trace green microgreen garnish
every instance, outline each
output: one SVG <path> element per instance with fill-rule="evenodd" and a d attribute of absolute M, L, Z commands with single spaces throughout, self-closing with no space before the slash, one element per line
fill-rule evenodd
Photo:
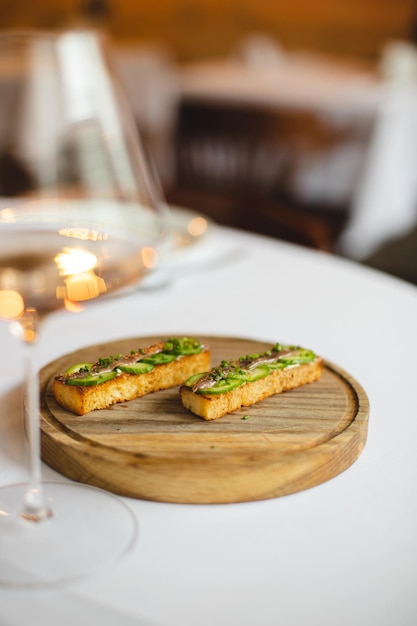
<path fill-rule="evenodd" d="M 221 393 L 226 393 L 241 385 L 258 380 L 277 370 L 314 361 L 316 357 L 314 352 L 294 345 L 288 346 L 277 342 L 269 349 L 262 353 L 256 353 L 245 355 L 231 361 L 222 360 L 219 365 L 200 377 L 202 381 L 200 388 L 197 380 L 193 380 L 192 384 L 197 386 L 195 392 L 204 395 L 211 395 Z M 212 383 L 207 385 L 207 378 Z M 249 419 L 248 415 L 241 419 Z"/>

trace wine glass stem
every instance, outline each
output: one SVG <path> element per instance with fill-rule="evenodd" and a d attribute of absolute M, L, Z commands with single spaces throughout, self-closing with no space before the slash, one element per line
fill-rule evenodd
<path fill-rule="evenodd" d="M 25 389 L 26 393 L 25 421 L 29 443 L 29 485 L 24 497 L 24 506 L 20 516 L 25 519 L 31 521 L 38 522 L 51 516 L 52 512 L 45 505 L 42 484 L 41 457 L 40 424 L 40 411 L 38 377 L 37 370 L 35 364 L 35 352 L 36 340 L 25 342 L 26 352 Z"/>

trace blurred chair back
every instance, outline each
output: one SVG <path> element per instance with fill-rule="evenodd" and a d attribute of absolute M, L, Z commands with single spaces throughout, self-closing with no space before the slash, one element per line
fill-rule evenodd
<path fill-rule="evenodd" d="M 166 192 L 171 201 L 185 203 L 206 213 L 220 223 L 266 234 L 318 249 L 331 251 L 345 224 L 351 195 L 361 168 L 361 163 L 371 131 L 369 120 L 362 122 L 350 117 L 324 116 L 311 111 L 235 105 L 190 99 L 180 102 L 175 138 L 176 173 L 174 187 Z"/>

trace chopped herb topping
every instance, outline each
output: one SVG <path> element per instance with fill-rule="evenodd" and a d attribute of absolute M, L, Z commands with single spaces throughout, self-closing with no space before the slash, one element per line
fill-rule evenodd
<path fill-rule="evenodd" d="M 134 374 L 140 374 L 148 372 L 156 366 L 168 363 L 181 357 L 200 353 L 204 350 L 204 346 L 198 340 L 187 337 L 182 338 L 169 338 L 165 343 L 161 342 L 145 349 L 131 350 L 127 356 L 120 354 L 99 358 L 95 364 L 78 364 L 69 368 L 61 378 L 69 384 L 83 386 L 97 384 L 104 382 L 103 373 L 107 381 L 109 376 L 119 375 L 123 373 Z"/>
<path fill-rule="evenodd" d="M 107 367 L 116 361 L 116 357 L 115 357 L 111 355 L 107 357 L 100 357 L 97 362 L 100 366 L 104 366 Z"/>
<path fill-rule="evenodd" d="M 209 395 L 220 393 L 226 393 L 241 385 L 266 377 L 274 371 L 296 366 L 314 361 L 316 357 L 314 352 L 295 345 L 286 346 L 277 342 L 269 349 L 262 353 L 249 354 L 230 361 L 222 360 L 219 366 L 213 368 L 209 371 L 196 377 L 191 377 L 185 384 L 198 394 Z M 249 419 L 248 415 L 241 419 Z"/>
<path fill-rule="evenodd" d="M 203 348 L 202 344 L 197 340 L 187 337 L 181 338 L 169 338 L 165 343 L 163 351 L 167 353 L 171 353 L 179 355 L 197 354 L 201 352 Z"/>

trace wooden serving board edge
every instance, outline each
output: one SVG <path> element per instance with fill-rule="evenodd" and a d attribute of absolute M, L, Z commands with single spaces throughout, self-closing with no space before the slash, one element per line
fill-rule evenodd
<path fill-rule="evenodd" d="M 355 416 L 347 427 L 330 440 L 315 448 L 304 450 L 296 454 L 269 454 L 260 462 L 247 450 L 243 450 L 238 464 L 223 470 L 228 471 L 226 484 L 219 488 L 218 473 L 225 466 L 221 450 L 211 450 L 209 455 L 204 458 L 191 452 L 178 459 L 174 468 L 170 459 L 154 458 L 150 455 L 131 454 L 129 463 L 124 466 L 122 482 L 118 474 L 117 463 L 120 452 L 80 436 L 75 443 L 73 432 L 65 433 L 65 427 L 51 414 L 46 405 L 44 395 L 50 379 L 57 371 L 55 361 L 41 371 L 41 439 L 43 461 L 69 478 L 103 488 L 123 496 L 166 502 L 196 504 L 225 503 L 263 500 L 290 494 L 313 487 L 333 478 L 350 467 L 360 455 L 366 443 L 369 412 L 369 401 L 363 388 L 353 377 L 336 365 L 325 360 L 325 366 L 346 382 L 355 398 L 357 406 Z M 96 470 L 93 475 L 85 476 L 85 467 L 93 463 Z M 137 485 L 138 488 L 120 487 L 120 483 Z M 71 449 L 65 444 L 68 437 L 73 445 Z M 193 474 L 193 485 L 189 482 Z"/>

